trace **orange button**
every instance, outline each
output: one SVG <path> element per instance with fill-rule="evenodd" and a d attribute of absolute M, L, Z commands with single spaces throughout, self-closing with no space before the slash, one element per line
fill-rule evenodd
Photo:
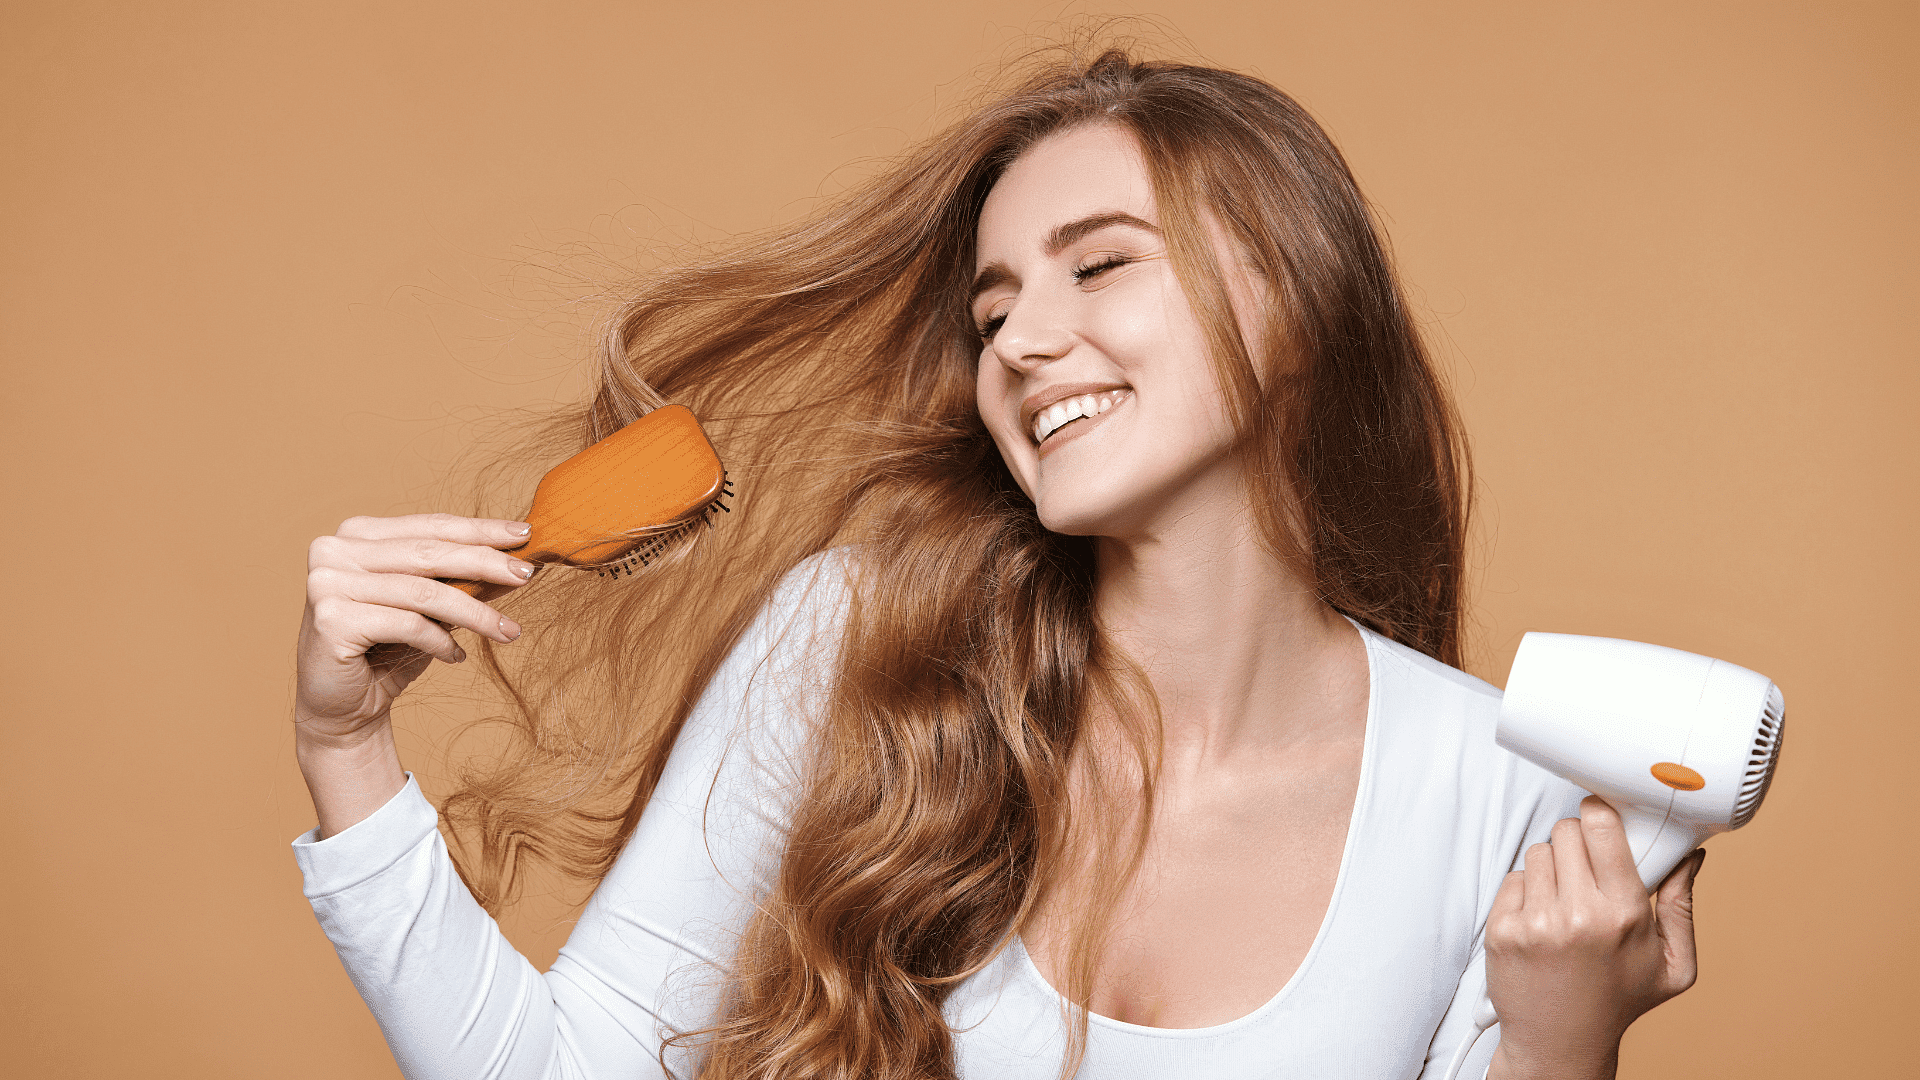
<path fill-rule="evenodd" d="M 1650 770 L 1653 777 L 1662 783 L 1679 790 L 1694 791 L 1702 789 L 1705 785 L 1704 778 L 1697 772 L 1683 765 L 1671 762 L 1661 762 L 1653 765 Z"/>

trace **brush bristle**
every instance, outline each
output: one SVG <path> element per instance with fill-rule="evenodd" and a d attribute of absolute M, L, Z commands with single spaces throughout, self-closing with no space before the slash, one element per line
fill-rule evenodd
<path fill-rule="evenodd" d="M 731 513 L 728 500 L 734 496 L 733 485 L 724 475 L 719 496 L 670 529 L 646 537 L 639 546 L 618 560 L 592 568 L 596 575 L 614 579 L 624 576 L 630 577 L 666 554 L 680 541 L 688 537 L 702 524 L 712 529 L 715 513 Z"/>

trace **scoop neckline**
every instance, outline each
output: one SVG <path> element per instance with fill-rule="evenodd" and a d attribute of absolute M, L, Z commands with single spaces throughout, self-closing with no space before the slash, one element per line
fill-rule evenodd
<path fill-rule="evenodd" d="M 1333 891 L 1314 940 L 1291 976 L 1272 997 L 1240 1017 L 1215 1025 L 1193 1028 L 1167 1028 L 1135 1024 L 1087 1011 L 1090 1025 L 1142 1036 L 1166 1039 L 1197 1039 L 1227 1034 L 1255 1023 L 1280 1007 L 1309 973 L 1330 934 L 1338 912 L 1355 855 L 1363 815 L 1370 802 L 1376 754 L 1379 666 L 1376 651 L 1376 635 L 1345 614 L 1341 615 L 1360 633 L 1367 664 L 1368 695 L 1359 778 Z M 1015 934 L 1010 944 L 1017 953 L 1018 971 L 1064 1008 L 1068 1003 L 1039 970 L 1020 935 Z"/>

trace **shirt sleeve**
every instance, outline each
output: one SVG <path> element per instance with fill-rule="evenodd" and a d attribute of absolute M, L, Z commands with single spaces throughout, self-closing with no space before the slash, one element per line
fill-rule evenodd
<path fill-rule="evenodd" d="M 1569 782 L 1505 750 L 1498 750 L 1499 814 L 1490 821 L 1482 840 L 1482 877 L 1476 909 L 1477 924 L 1467 971 L 1484 970 L 1484 939 L 1487 917 L 1507 873 L 1524 867 L 1524 852 L 1535 843 L 1549 842 L 1553 825 L 1563 818 L 1578 817 L 1580 802 L 1587 793 Z M 1457 988 L 1433 1040 L 1420 1080 L 1450 1080 L 1446 1071 L 1463 1042 L 1476 1039 L 1474 1016 L 1484 995 L 1484 980 L 1468 979 Z M 1484 1080 L 1499 1042 L 1500 1026 L 1496 1023 L 1478 1036 L 1454 1080 Z"/>
<path fill-rule="evenodd" d="M 323 841 L 312 831 L 292 841 L 306 895 L 351 979 L 379 1023 L 401 1071 L 409 1080 L 596 1080 L 695 1072 L 687 1048 L 661 1049 L 670 1033 L 695 1031 L 716 1020 L 721 988 L 742 931 L 778 865 L 813 726 L 835 658 L 846 596 L 843 564 L 830 552 L 803 563 L 785 578 L 692 710 L 635 832 L 596 890 L 551 969 L 543 974 L 516 951 L 463 885 L 437 828 L 437 814 L 414 780 L 372 816 Z"/>

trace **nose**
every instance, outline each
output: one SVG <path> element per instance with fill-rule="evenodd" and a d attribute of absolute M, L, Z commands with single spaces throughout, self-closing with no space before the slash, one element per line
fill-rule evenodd
<path fill-rule="evenodd" d="M 1062 301 L 1036 290 L 1018 298 L 994 336 L 991 349 L 1003 365 L 1022 374 L 1029 374 L 1044 364 L 1064 356 L 1079 341 Z"/>

